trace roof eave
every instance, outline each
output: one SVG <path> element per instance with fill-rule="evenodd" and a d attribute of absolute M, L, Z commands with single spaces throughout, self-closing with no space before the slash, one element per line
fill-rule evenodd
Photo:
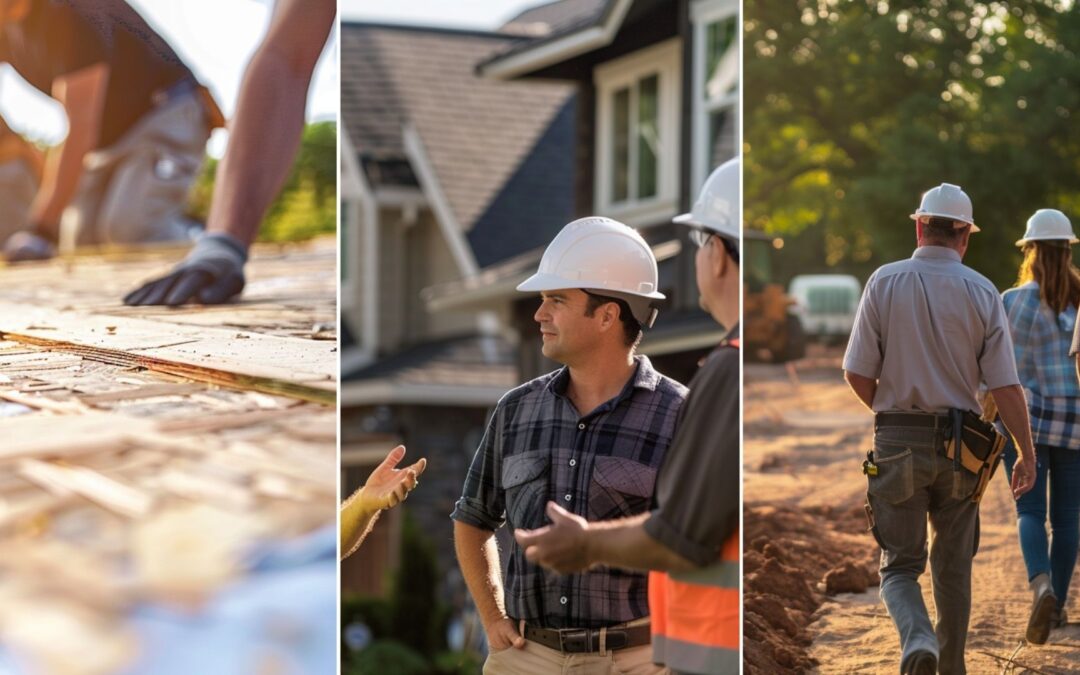
<path fill-rule="evenodd" d="M 497 80 L 509 80 L 528 75 L 542 69 L 565 61 L 608 45 L 612 43 L 631 5 L 634 0 L 616 0 L 603 16 L 600 23 L 584 27 L 550 41 L 542 41 L 534 47 L 503 57 L 499 57 L 483 62 L 477 66 L 476 71 L 479 76 Z"/>

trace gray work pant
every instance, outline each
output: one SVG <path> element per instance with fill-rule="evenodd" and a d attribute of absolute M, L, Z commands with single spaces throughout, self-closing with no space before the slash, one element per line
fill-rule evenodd
<path fill-rule="evenodd" d="M 15 158 L 0 164 L 0 248 L 13 233 L 28 229 L 30 219 L 30 209 L 38 189 L 38 180 L 32 168 L 22 159 Z"/>
<path fill-rule="evenodd" d="M 146 114 L 114 144 L 87 154 L 76 195 L 62 215 L 60 241 L 62 250 L 69 250 L 76 245 L 132 244 L 186 240 L 190 238 L 191 222 L 183 217 L 187 196 L 200 168 L 209 136 L 209 127 L 205 110 L 199 96 L 192 92 L 179 96 Z"/>
<path fill-rule="evenodd" d="M 899 633 L 902 648 L 901 671 L 905 670 L 914 652 L 927 651 L 939 657 L 939 673 L 947 675 L 965 674 L 964 652 L 970 613 L 972 559 L 977 548 L 978 526 L 978 506 L 968 498 L 976 484 L 976 477 L 962 468 L 956 472 L 952 461 L 944 456 L 943 430 L 900 427 L 880 427 L 875 431 L 874 460 L 878 467 L 878 475 L 868 477 L 868 498 L 876 520 L 875 534 L 882 548 L 880 594 Z M 919 578 L 925 570 L 927 558 L 927 519 L 933 534 L 929 550 L 932 588 L 937 614 L 937 625 L 932 625 L 922 595 Z"/>

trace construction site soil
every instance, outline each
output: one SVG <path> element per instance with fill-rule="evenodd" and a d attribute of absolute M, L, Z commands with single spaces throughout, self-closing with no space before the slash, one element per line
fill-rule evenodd
<path fill-rule="evenodd" d="M 898 636 L 878 596 L 878 549 L 867 528 L 862 506 L 865 482 L 859 466 L 872 442 L 872 418 L 843 383 L 839 350 L 818 349 L 797 363 L 788 365 L 748 364 L 745 369 L 744 434 L 744 655 L 745 673 L 896 673 L 900 650 Z M 982 541 L 974 567 L 973 602 L 966 658 L 968 673 L 1064 673 L 1080 671 L 1080 622 L 1053 631 L 1047 645 L 1030 645 L 1023 640 L 1030 602 L 1024 566 L 1016 540 L 1014 507 L 1003 476 L 996 476 L 982 505 Z M 920 580 L 928 608 L 934 613 L 929 574 Z M 1075 601 L 1069 601 L 1069 613 L 1080 617 Z"/>

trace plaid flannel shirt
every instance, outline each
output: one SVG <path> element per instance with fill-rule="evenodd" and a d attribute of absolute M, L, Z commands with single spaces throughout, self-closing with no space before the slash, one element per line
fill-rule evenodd
<path fill-rule="evenodd" d="M 550 500 L 591 521 L 619 518 L 647 511 L 652 505 L 657 470 L 673 437 L 677 415 L 687 388 L 655 371 L 646 357 L 636 356 L 637 370 L 619 395 L 581 417 L 565 394 L 570 377 L 566 367 L 531 381 L 507 393 L 500 399 L 468 472 L 461 497 L 451 515 L 452 519 L 493 532 L 506 521 L 511 528 L 536 528 L 546 524 L 545 505 Z M 600 628 L 648 616 L 647 574 L 607 568 L 562 577 L 526 560 L 523 549 L 511 538 L 508 568 L 504 584 L 507 615 L 544 628 Z"/>
<path fill-rule="evenodd" d="M 1080 383 L 1077 378 L 1075 360 L 1068 355 L 1077 318 L 1076 308 L 1070 306 L 1063 313 L 1055 314 L 1040 298 L 1038 285 L 1033 281 L 1022 286 L 1005 291 L 1003 298 L 1013 340 L 1018 374 L 1028 397 L 1033 439 L 1034 443 L 1058 447 L 1080 449 Z"/>

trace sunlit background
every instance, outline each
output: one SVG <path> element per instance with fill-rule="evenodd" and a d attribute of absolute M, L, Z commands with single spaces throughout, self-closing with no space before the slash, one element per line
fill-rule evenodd
<path fill-rule="evenodd" d="M 209 87 L 227 117 L 232 116 L 244 68 L 266 30 L 273 4 L 272 0 L 129 0 L 131 4 L 172 47 L 193 71 L 198 79 Z M 22 80 L 8 64 L 0 67 L 0 111 L 12 128 L 36 142 L 52 145 L 59 143 L 67 134 L 67 123 L 61 106 Z M 336 52 L 337 34 L 336 28 L 318 63 L 308 101 L 307 118 L 309 122 L 336 119 L 339 94 Z M 220 128 L 214 132 L 208 145 L 208 154 L 218 158 L 223 154 L 228 133 Z"/>

